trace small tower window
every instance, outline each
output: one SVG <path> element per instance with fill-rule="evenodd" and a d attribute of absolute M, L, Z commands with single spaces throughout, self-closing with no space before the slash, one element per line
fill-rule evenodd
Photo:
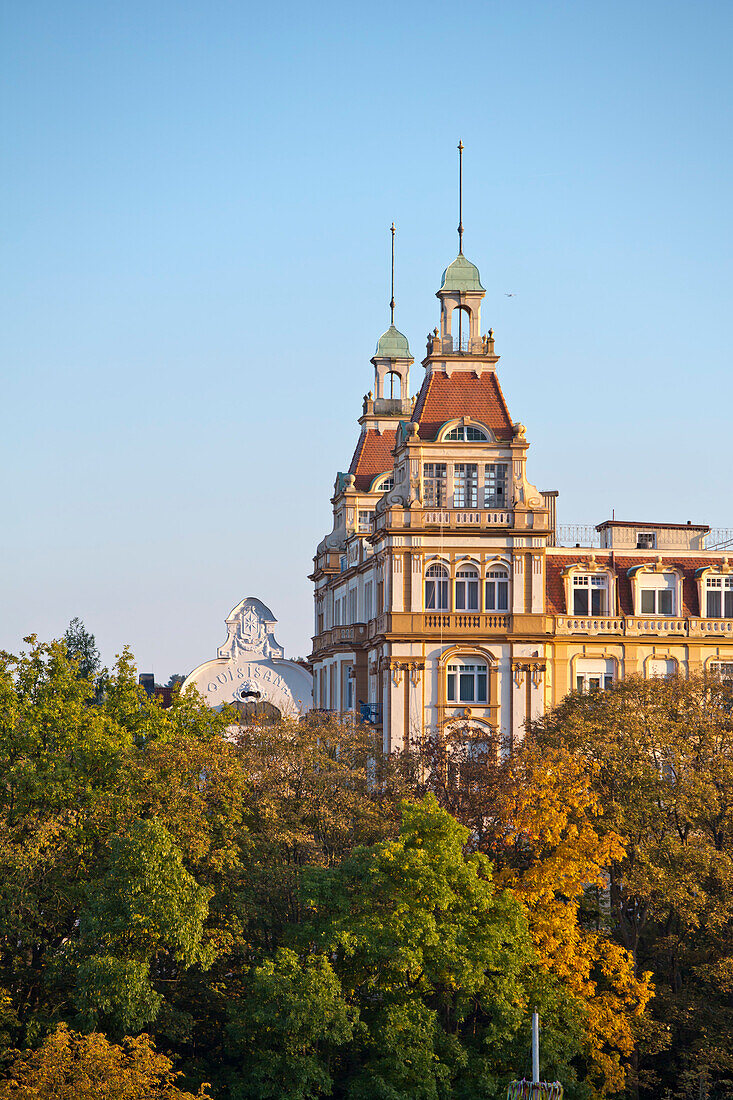
<path fill-rule="evenodd" d="M 390 372 L 385 376 L 384 391 L 385 397 L 393 400 L 402 398 L 402 381 L 400 375 L 395 372 Z"/>
<path fill-rule="evenodd" d="M 449 584 L 448 573 L 444 566 L 433 564 L 426 569 L 425 590 L 425 610 L 432 610 L 447 611 L 449 607 L 449 593 L 448 588 Z"/>

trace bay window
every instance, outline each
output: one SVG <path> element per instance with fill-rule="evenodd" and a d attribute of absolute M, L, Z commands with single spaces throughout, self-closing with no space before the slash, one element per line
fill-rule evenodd
<path fill-rule="evenodd" d="M 456 463 L 454 471 L 454 508 L 477 508 L 478 496 L 478 466 L 474 463 Z"/>
<path fill-rule="evenodd" d="M 507 478 L 508 463 L 493 463 L 484 465 L 484 507 L 491 508 L 504 508 L 507 498 Z"/>
<path fill-rule="evenodd" d="M 446 503 L 447 463 L 423 463 L 423 503 L 430 507 L 443 507 Z"/>

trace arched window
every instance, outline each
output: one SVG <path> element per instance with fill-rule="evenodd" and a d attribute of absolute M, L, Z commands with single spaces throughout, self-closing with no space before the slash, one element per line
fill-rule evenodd
<path fill-rule="evenodd" d="M 452 661 L 447 667 L 446 694 L 448 703 L 467 703 L 486 704 L 488 700 L 488 667 L 486 663 L 477 659 L 467 658 L 462 658 Z"/>
<path fill-rule="evenodd" d="M 448 573 L 446 568 L 438 564 L 433 564 L 427 568 L 425 576 L 425 610 L 436 610 L 445 611 L 449 610 Z"/>
<path fill-rule="evenodd" d="M 474 566 L 464 566 L 457 571 L 455 585 L 455 610 L 479 611 L 479 572 Z"/>
<path fill-rule="evenodd" d="M 402 397 L 402 381 L 400 375 L 395 372 L 390 372 L 386 374 L 384 384 L 384 397 L 391 399 L 398 399 Z"/>
<path fill-rule="evenodd" d="M 382 492 L 391 491 L 394 487 L 394 479 L 392 474 L 389 474 L 382 479 L 377 485 L 375 491 Z"/>
<path fill-rule="evenodd" d="M 444 441 L 487 441 L 488 437 L 483 429 L 472 425 L 460 425 L 450 430 L 444 437 Z"/>
<path fill-rule="evenodd" d="M 507 611 L 509 603 L 509 582 L 508 571 L 503 567 L 492 568 L 487 574 L 485 585 L 485 610 L 490 611 Z"/>
<path fill-rule="evenodd" d="M 468 350 L 470 338 L 470 313 L 466 307 L 456 306 L 453 310 L 451 318 L 451 333 L 453 340 L 453 347 L 455 351 Z"/>

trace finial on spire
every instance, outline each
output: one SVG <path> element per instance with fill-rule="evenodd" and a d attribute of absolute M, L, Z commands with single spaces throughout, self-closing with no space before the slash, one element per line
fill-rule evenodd
<path fill-rule="evenodd" d="M 464 147 L 461 140 L 459 140 L 458 148 L 459 154 L 459 223 L 458 227 L 459 243 L 459 255 L 462 255 L 462 240 L 463 234 L 462 211 L 462 157 Z"/>
<path fill-rule="evenodd" d="M 395 246 L 395 226 L 393 221 L 391 228 L 391 289 L 390 312 L 390 324 L 394 325 L 394 311 L 395 307 L 394 288 L 394 268 Z"/>

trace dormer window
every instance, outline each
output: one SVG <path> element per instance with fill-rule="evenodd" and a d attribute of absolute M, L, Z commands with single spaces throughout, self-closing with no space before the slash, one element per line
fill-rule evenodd
<path fill-rule="evenodd" d="M 390 474 L 385 477 L 376 487 L 376 492 L 384 492 L 391 491 L 394 487 L 394 477 Z"/>
<path fill-rule="evenodd" d="M 581 574 L 577 573 L 572 576 L 573 606 L 573 615 L 606 615 L 608 606 L 607 591 L 607 575 Z"/>
<path fill-rule="evenodd" d="M 464 441 L 469 442 L 488 441 L 488 437 L 483 429 L 472 425 L 460 425 L 450 430 L 444 437 L 444 441 Z"/>
<path fill-rule="evenodd" d="M 638 576 L 640 608 L 641 615 L 673 616 L 677 613 L 675 605 L 676 601 L 677 577 L 675 573 L 649 574 L 642 573 Z"/>
<path fill-rule="evenodd" d="M 733 576 L 709 575 L 706 579 L 706 618 L 733 618 Z"/>

